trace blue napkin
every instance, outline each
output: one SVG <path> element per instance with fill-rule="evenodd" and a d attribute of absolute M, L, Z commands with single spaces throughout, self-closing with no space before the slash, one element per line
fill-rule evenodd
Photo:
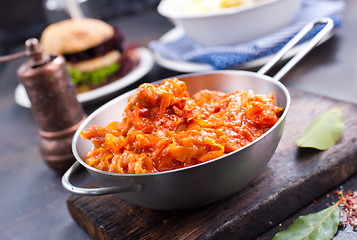
<path fill-rule="evenodd" d="M 334 21 L 335 29 L 339 28 L 342 23 L 342 19 L 341 14 L 345 6 L 344 0 L 303 0 L 301 9 L 294 20 L 287 26 L 275 32 L 255 40 L 246 43 L 230 46 L 204 46 L 196 42 L 186 34 L 171 42 L 157 41 L 153 41 L 149 43 L 149 48 L 165 58 L 177 61 L 201 63 L 209 64 L 215 69 L 229 69 L 278 52 L 292 37 L 308 23 L 320 17 L 329 17 Z M 321 26 L 316 26 L 300 43 L 300 44 L 314 37 L 321 28 Z"/>

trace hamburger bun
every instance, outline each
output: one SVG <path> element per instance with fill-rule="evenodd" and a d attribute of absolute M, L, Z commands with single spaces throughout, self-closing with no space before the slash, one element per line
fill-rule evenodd
<path fill-rule="evenodd" d="M 95 46 L 107 40 L 113 36 L 114 32 L 113 27 L 106 23 L 100 20 L 94 19 L 85 18 L 81 19 L 70 19 L 61 21 L 48 26 L 43 32 L 40 39 L 41 43 L 44 48 L 44 52 L 48 54 L 50 53 L 59 54 L 69 54 L 79 52 Z"/>

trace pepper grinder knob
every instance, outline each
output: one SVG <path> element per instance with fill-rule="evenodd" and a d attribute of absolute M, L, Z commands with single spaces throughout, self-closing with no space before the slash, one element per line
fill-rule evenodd
<path fill-rule="evenodd" d="M 25 42 L 26 50 L 26 55 L 31 57 L 18 68 L 17 74 L 20 81 L 25 88 L 31 103 L 31 110 L 38 126 L 39 140 L 39 148 L 42 157 L 49 167 L 59 172 L 63 172 L 69 168 L 75 160 L 71 148 L 72 139 L 75 132 L 86 116 L 81 105 L 77 100 L 75 87 L 68 73 L 65 60 L 63 56 L 49 55 L 42 54 L 42 48 L 37 39 L 29 39 Z"/>
<path fill-rule="evenodd" d="M 27 55 L 31 57 L 36 60 L 38 60 L 42 58 L 42 51 L 43 51 L 42 47 L 39 43 L 38 39 L 34 38 L 31 38 L 25 41 L 26 52 L 26 56 Z"/>

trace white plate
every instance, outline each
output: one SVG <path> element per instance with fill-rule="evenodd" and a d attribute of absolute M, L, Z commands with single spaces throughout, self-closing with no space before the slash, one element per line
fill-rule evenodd
<path fill-rule="evenodd" d="M 108 84 L 103 86 L 77 95 L 77 98 L 80 103 L 84 103 L 89 102 L 93 100 L 98 99 L 123 88 L 139 80 L 151 70 L 154 64 L 154 59 L 152 55 L 151 51 L 145 48 L 134 49 L 139 58 L 139 62 L 138 66 L 129 73 L 123 77 L 119 80 Z M 15 102 L 19 105 L 26 108 L 31 108 L 31 103 L 29 99 L 26 91 L 23 85 L 19 84 L 15 90 Z"/>
<path fill-rule="evenodd" d="M 154 57 L 156 61 L 159 65 L 168 69 L 180 72 L 194 72 L 214 70 L 214 69 L 211 65 L 203 63 L 188 62 L 180 61 L 173 60 L 165 57 L 154 51 Z M 268 56 L 257 59 L 238 66 L 233 69 L 249 69 L 256 68 L 262 66 L 270 60 L 276 55 L 274 54 Z M 174 41 L 179 38 L 184 34 L 184 30 L 179 27 L 175 27 L 162 36 L 159 40 L 165 42 Z M 306 46 L 307 42 L 296 46 L 289 51 L 281 60 L 282 61 L 290 58 L 298 52 L 305 46 Z M 333 36 L 334 32 L 330 32 L 329 34 L 325 36 L 319 44 L 321 44 Z"/>

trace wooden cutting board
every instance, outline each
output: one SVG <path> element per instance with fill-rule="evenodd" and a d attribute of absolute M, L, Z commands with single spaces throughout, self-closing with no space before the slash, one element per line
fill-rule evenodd
<path fill-rule="evenodd" d="M 291 108 L 287 118 L 284 133 L 276 152 L 273 156 L 263 172 L 249 185 L 237 194 L 226 199 L 208 206 L 190 210 L 180 211 L 155 211 L 130 204 L 114 195 L 95 197 L 72 195 L 67 200 L 68 209 L 75 221 L 95 239 L 253 239 L 280 222 L 330 189 L 336 186 L 357 171 L 357 106 L 352 104 L 296 90 L 291 88 L 292 101 Z M 335 107 L 339 107 L 343 113 L 345 128 L 341 137 L 337 144 L 325 151 L 321 151 L 310 149 L 299 149 L 295 144 L 296 138 L 301 135 L 316 116 Z"/>

